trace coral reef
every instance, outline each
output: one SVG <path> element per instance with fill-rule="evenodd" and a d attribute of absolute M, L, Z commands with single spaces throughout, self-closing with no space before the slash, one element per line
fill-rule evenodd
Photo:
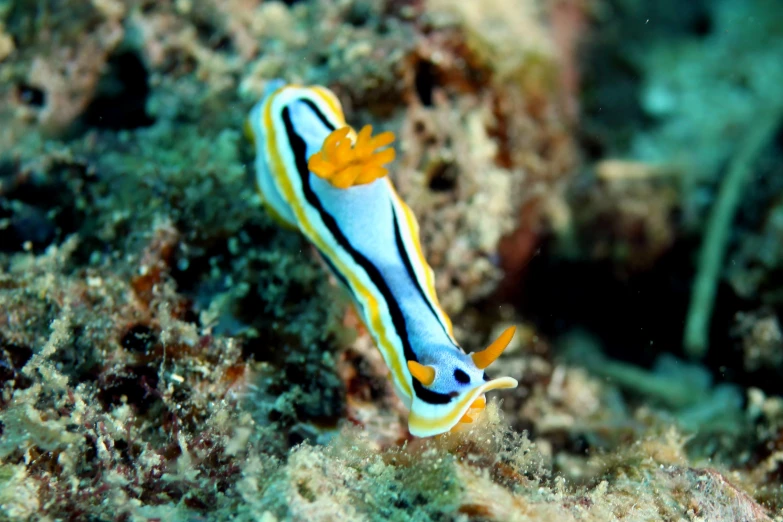
<path fill-rule="evenodd" d="M 723 217 L 708 279 L 715 290 L 705 360 L 686 362 L 682 341 L 697 253 L 716 196 L 741 152 L 735 145 L 764 114 L 776 114 L 780 81 L 780 4 L 772 0 L 643 3 L 635 0 L 91 0 L 0 1 L 0 520 L 436 520 L 783 521 L 783 343 L 781 339 L 781 145 L 776 118 L 740 166 L 742 196 Z M 506 351 L 503 371 L 522 383 L 471 425 L 434 439 L 413 439 L 381 358 L 341 290 L 304 239 L 272 222 L 252 190 L 252 149 L 241 137 L 242 120 L 269 80 L 327 84 L 341 98 L 349 121 L 399 136 L 390 176 L 420 221 L 423 247 L 435 272 L 437 290 L 461 342 L 471 351 L 515 323 L 518 336 Z"/>

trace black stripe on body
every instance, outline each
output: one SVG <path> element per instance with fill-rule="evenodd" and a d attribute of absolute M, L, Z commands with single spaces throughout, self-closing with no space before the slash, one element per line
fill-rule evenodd
<path fill-rule="evenodd" d="M 282 120 L 285 126 L 287 136 L 294 155 L 296 165 L 301 181 L 304 195 L 307 201 L 319 214 L 325 226 L 338 244 L 366 274 L 379 291 L 388 306 L 393 325 L 403 346 L 403 350 L 406 361 L 418 361 L 408 339 L 405 319 L 388 286 L 377 267 L 368 259 L 354 248 L 342 232 L 334 217 L 326 211 L 310 185 L 310 173 L 307 165 L 306 150 L 306 143 L 296 132 L 291 120 L 289 107 L 285 107 L 282 112 Z M 412 381 L 414 392 L 419 399 L 431 404 L 448 404 L 454 397 L 450 394 L 441 394 L 427 389 L 417 380 L 413 377 Z M 331 131 L 332 126 L 311 100 L 302 99 L 314 112 Z"/>
<path fill-rule="evenodd" d="M 327 266 L 329 270 L 347 290 L 351 296 L 354 301 L 358 302 L 352 288 L 351 287 L 343 274 L 336 269 L 331 260 L 320 251 L 317 249 L 320 256 Z"/>
<path fill-rule="evenodd" d="M 302 98 L 301 101 L 310 108 L 324 125 L 328 128 L 330 132 L 335 130 L 334 124 L 330 123 L 314 102 L 310 99 Z M 288 110 L 287 108 L 284 110 Z M 307 169 L 309 173 L 309 169 Z"/>
<path fill-rule="evenodd" d="M 427 297 L 417 278 L 402 238 L 398 217 L 395 206 L 392 201 L 392 214 L 394 219 L 395 239 L 399 255 L 403 261 L 404 265 L 409 276 L 416 287 L 421 297 L 425 302 L 438 323 L 441 325 L 447 338 L 451 341 L 451 336 L 446 325 L 443 324 L 440 317 L 436 312 L 431 302 Z M 308 99 L 302 99 L 302 102 L 306 104 L 315 114 L 322 123 L 332 132 L 336 128 L 331 124 L 313 101 Z M 452 343 L 453 346 L 461 352 L 463 351 Z M 335 271 L 334 266 L 329 262 L 330 267 Z M 344 281 L 344 275 L 339 277 Z"/>
<path fill-rule="evenodd" d="M 356 297 L 353 290 L 344 275 L 340 272 L 337 269 L 329 258 L 324 253 L 317 249 L 321 258 L 325 261 L 329 269 L 347 290 L 354 302 L 361 306 L 362 306 L 360 302 Z M 315 103 L 308 99 L 301 99 L 316 115 L 323 124 L 331 131 L 335 130 L 335 127 L 327 120 L 325 116 L 320 110 Z M 290 132 L 287 124 L 286 129 L 289 135 L 289 141 L 290 139 Z"/>
<path fill-rule="evenodd" d="M 444 325 L 429 299 L 428 299 L 420 282 L 416 275 L 402 237 L 398 218 L 394 204 L 392 202 L 392 210 L 395 234 L 395 239 L 399 255 L 402 259 L 409 277 L 415 286 L 422 300 L 424 301 L 436 320 L 441 326 L 448 339 L 451 340 L 447 327 Z M 452 343 L 452 346 L 460 351 L 457 346 Z"/>

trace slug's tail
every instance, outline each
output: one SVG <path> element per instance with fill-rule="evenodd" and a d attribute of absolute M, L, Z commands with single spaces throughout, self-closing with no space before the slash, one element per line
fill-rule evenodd
<path fill-rule="evenodd" d="M 387 175 L 388 171 L 384 166 L 395 159 L 395 150 L 391 148 L 385 148 L 393 142 L 395 135 L 391 132 L 384 132 L 376 136 L 372 136 L 372 127 L 367 124 L 356 136 L 350 126 L 343 127 L 332 132 L 326 137 L 320 151 L 309 158 L 308 165 L 309 170 L 318 176 L 328 181 L 336 188 L 345 189 L 355 186 L 367 184 Z"/>

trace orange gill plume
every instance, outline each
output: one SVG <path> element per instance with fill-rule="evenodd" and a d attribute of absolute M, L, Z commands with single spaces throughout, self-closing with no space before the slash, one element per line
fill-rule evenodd
<path fill-rule="evenodd" d="M 330 182 L 334 187 L 343 189 L 359 185 L 367 184 L 387 175 L 389 171 L 383 166 L 394 160 L 396 151 L 392 148 L 380 149 L 389 145 L 394 141 L 394 133 L 387 131 L 372 137 L 372 126 L 367 125 L 356 135 L 355 142 L 352 138 L 354 134 L 353 130 L 347 126 L 331 132 L 324 141 L 321 150 L 310 157 L 308 161 L 308 169 L 318 176 Z"/>

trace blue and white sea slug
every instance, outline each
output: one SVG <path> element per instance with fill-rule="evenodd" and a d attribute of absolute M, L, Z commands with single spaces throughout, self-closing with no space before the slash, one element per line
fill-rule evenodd
<path fill-rule="evenodd" d="M 416 218 L 394 189 L 384 165 L 394 160 L 395 150 L 389 147 L 395 136 L 389 131 L 373 137 L 370 125 L 357 133 L 346 124 L 340 103 L 333 93 L 324 87 L 305 87 L 272 82 L 264 97 L 251 111 L 245 128 L 256 148 L 256 183 L 267 210 L 282 224 L 300 231 L 314 245 L 338 280 L 347 288 L 367 328 L 388 365 L 395 388 L 410 411 L 408 422 L 410 434 L 423 437 L 447 432 L 461 422 L 472 422 L 472 416 L 486 405 L 485 391 L 518 386 L 512 377 L 490 379 L 483 370 L 499 356 L 514 336 L 514 327 L 508 329 L 486 349 L 467 355 L 455 340 L 450 319 L 442 309 L 435 292 L 433 272 L 423 256 Z"/>

